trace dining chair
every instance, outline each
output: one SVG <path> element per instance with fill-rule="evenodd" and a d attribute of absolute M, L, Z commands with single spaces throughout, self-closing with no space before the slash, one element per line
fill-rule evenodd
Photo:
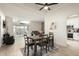
<path fill-rule="evenodd" d="M 25 43 L 25 47 L 24 52 L 26 55 L 26 49 L 27 51 L 27 56 L 29 56 L 29 48 L 31 47 L 33 50 L 32 46 L 33 48 L 34 42 L 31 41 L 32 39 L 26 35 L 24 35 Z"/>
<path fill-rule="evenodd" d="M 47 46 L 48 42 L 47 38 L 48 40 L 48 35 L 45 34 L 41 36 L 41 39 L 38 45 L 38 47 L 39 45 L 41 49 L 40 50 L 40 55 L 44 54 L 42 53 L 44 49 L 45 49 L 45 50 L 47 54 L 47 48 L 48 50 Z M 45 47 L 45 48 L 44 48 L 44 47 Z"/>
<path fill-rule="evenodd" d="M 48 37 L 49 43 L 49 48 L 50 46 L 53 50 L 54 44 L 54 35 L 53 34 L 49 34 L 49 39 Z"/>

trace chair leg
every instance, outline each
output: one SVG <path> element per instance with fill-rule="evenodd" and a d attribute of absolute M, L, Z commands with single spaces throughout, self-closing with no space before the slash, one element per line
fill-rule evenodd
<path fill-rule="evenodd" d="M 33 50 L 33 46 L 31 46 L 32 51 Z"/>
<path fill-rule="evenodd" d="M 29 56 L 29 46 L 27 46 L 27 56 Z"/>
<path fill-rule="evenodd" d="M 40 54 L 42 57 L 42 47 L 41 45 Z"/>
<path fill-rule="evenodd" d="M 24 55 L 26 55 L 26 44 L 24 50 Z"/>
<path fill-rule="evenodd" d="M 48 45 L 48 52 L 49 50 L 49 43 Z"/>
<path fill-rule="evenodd" d="M 52 50 L 54 46 L 54 42 L 52 38 Z"/>
<path fill-rule="evenodd" d="M 37 54 L 37 45 L 35 43 L 34 48 L 34 56 L 38 55 Z"/>
<path fill-rule="evenodd" d="M 47 52 L 47 43 L 46 45 L 46 54 Z"/>
<path fill-rule="evenodd" d="M 44 50 L 44 45 L 43 48 Z"/>

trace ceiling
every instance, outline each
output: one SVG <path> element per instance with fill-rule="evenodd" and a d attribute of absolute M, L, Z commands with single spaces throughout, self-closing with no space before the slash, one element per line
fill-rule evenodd
<path fill-rule="evenodd" d="M 15 19 L 20 20 L 34 21 L 44 21 L 44 16 L 46 13 L 46 11 L 45 10 L 39 11 L 39 10 L 42 6 L 37 5 L 33 3 L 2 3 L 1 2 L 0 7 L 3 12 L 5 16 L 9 16 Z"/>
<path fill-rule="evenodd" d="M 67 4 L 63 3 L 60 3 L 56 5 L 48 6 L 52 9 L 51 10 L 47 12 L 48 11 L 44 10 L 39 11 L 39 9 L 43 6 L 37 5 L 34 3 L 0 3 L 0 7 L 1 11 L 5 14 L 3 15 L 11 17 L 16 21 L 17 21 L 21 20 L 19 21 L 23 20 L 26 21 L 24 20 L 29 21 L 36 21 L 43 22 L 45 18 L 43 17 L 50 12 L 54 11 L 53 12 L 56 10 L 60 10 L 63 6 L 64 7 L 68 8 L 68 6 L 72 6 L 72 7 L 76 5 L 79 5 L 77 4 L 73 3 L 75 4 L 71 3 L 65 3 Z"/>
<path fill-rule="evenodd" d="M 21 3 L 23 4 L 0 4 L 0 7 L 3 12 L 5 16 L 9 16 L 15 18 L 22 20 L 36 21 L 43 21 L 44 20 L 43 13 L 40 11 L 38 11 L 38 8 L 41 7 L 34 4 L 25 4 Z"/>

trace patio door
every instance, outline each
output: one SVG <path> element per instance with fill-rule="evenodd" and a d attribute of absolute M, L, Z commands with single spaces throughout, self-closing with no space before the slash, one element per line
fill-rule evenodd
<path fill-rule="evenodd" d="M 22 35 L 22 38 L 24 34 L 27 34 L 28 30 L 28 26 L 14 26 L 14 35 L 16 36 L 20 36 L 21 37 Z"/>

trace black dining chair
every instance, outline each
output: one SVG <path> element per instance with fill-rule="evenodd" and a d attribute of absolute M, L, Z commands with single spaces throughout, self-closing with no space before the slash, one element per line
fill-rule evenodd
<path fill-rule="evenodd" d="M 49 48 L 50 46 L 53 50 L 54 44 L 54 35 L 53 34 L 49 34 L 49 39 L 48 37 L 49 43 Z"/>
<path fill-rule="evenodd" d="M 42 55 L 43 54 L 43 51 L 45 49 L 46 53 L 47 53 L 48 46 L 47 45 L 48 45 L 48 35 L 45 34 L 41 36 L 41 39 L 40 42 L 38 43 L 38 46 L 40 46 L 42 48 L 40 49 L 40 55 Z M 44 48 L 45 47 L 45 48 Z"/>
<path fill-rule="evenodd" d="M 25 43 L 25 47 L 24 52 L 26 55 L 26 49 L 27 51 L 27 56 L 29 56 L 29 48 L 31 48 L 33 50 L 34 41 L 33 43 L 32 40 L 29 36 L 28 38 L 27 35 L 24 35 Z"/>

